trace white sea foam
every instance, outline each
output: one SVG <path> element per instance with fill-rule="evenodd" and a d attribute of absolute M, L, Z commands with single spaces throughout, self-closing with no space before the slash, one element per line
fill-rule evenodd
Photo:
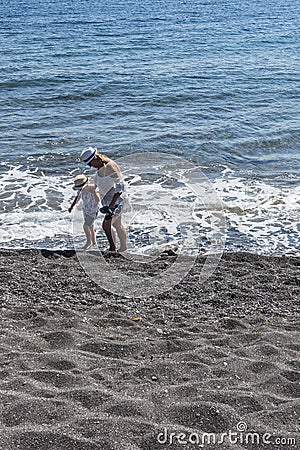
<path fill-rule="evenodd" d="M 8 246 L 12 243 L 19 247 L 26 247 L 35 246 L 37 242 L 42 241 L 47 238 L 52 238 L 59 237 L 66 236 L 71 234 L 72 226 L 71 218 L 67 211 L 68 199 L 72 194 L 71 187 L 67 185 L 66 179 L 62 177 L 46 176 L 42 173 L 36 173 L 39 171 L 22 170 L 21 166 L 11 167 L 1 175 L 0 197 L 2 202 L 0 242 L 2 246 Z"/>
<path fill-rule="evenodd" d="M 234 242 L 234 237 L 244 237 L 243 248 L 252 249 L 257 253 L 266 254 L 280 254 L 285 253 L 300 254 L 299 239 L 300 195 L 300 186 L 294 184 L 290 186 L 281 187 L 269 184 L 264 181 L 256 179 L 245 179 L 238 177 L 233 173 L 226 173 L 214 182 L 214 187 L 222 201 L 228 224 L 228 244 L 229 248 L 237 249 L 241 247 L 241 238 Z"/>
<path fill-rule="evenodd" d="M 137 252 L 149 252 L 166 245 L 176 245 L 181 248 L 185 239 L 184 251 L 195 252 L 195 244 L 204 252 L 211 237 L 215 221 L 220 213 L 220 206 L 203 197 L 195 195 L 184 182 L 184 176 L 179 176 L 178 180 L 171 180 L 166 176 L 153 178 L 153 174 L 136 175 L 128 170 L 126 174 L 128 181 L 128 193 L 135 213 L 125 213 L 124 218 L 128 228 L 130 247 Z M 280 187 L 258 179 L 246 179 L 229 170 L 224 170 L 221 175 L 210 183 L 221 200 L 227 223 L 227 233 L 226 250 L 231 251 L 250 251 L 262 254 L 300 254 L 299 243 L 300 186 Z M 0 197 L 2 205 L 0 243 L 2 247 L 42 247 L 49 238 L 53 247 L 68 247 L 72 239 L 72 216 L 68 212 L 68 207 L 74 197 L 72 186 L 72 176 L 61 176 L 47 175 L 37 170 L 24 170 L 21 166 L 10 167 L 2 172 L 1 178 Z M 98 236 L 101 240 L 102 233 L 100 217 L 97 221 Z M 83 231 L 79 239 L 84 239 Z"/>

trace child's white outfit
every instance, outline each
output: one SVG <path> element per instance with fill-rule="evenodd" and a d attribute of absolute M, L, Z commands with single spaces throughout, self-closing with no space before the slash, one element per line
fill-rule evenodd
<path fill-rule="evenodd" d="M 92 226 L 98 214 L 99 209 L 100 205 L 100 202 L 96 200 L 92 192 L 84 190 L 83 189 L 80 193 L 80 197 L 82 200 L 82 204 L 84 220 L 84 224 L 88 226 Z"/>

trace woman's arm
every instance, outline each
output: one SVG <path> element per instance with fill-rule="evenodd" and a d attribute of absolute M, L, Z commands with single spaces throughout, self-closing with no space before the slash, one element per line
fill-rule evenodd
<path fill-rule="evenodd" d="M 122 192 L 116 192 L 113 197 L 109 205 L 109 208 L 112 209 L 113 209 L 119 197 L 121 196 Z"/>
<path fill-rule="evenodd" d="M 124 184 L 121 178 L 121 174 L 119 170 L 118 166 L 116 166 L 116 170 L 114 171 L 114 175 L 116 175 L 112 177 L 115 178 L 115 192 L 113 197 L 111 201 L 109 207 L 113 209 L 117 201 L 124 191 L 125 187 L 124 188 Z"/>

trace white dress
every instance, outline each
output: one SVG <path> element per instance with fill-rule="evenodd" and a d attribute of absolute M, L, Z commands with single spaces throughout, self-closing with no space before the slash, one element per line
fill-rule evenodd
<path fill-rule="evenodd" d="M 84 214 L 94 218 L 96 218 L 98 213 L 99 207 L 99 203 L 95 198 L 92 192 L 88 191 L 82 190 L 80 194 L 80 196 L 82 200 L 82 207 Z"/>
<path fill-rule="evenodd" d="M 125 184 L 122 178 L 115 176 L 115 173 L 105 176 L 99 176 L 97 171 L 94 178 L 94 182 L 98 188 L 102 206 L 109 206 L 113 198 L 115 193 L 121 193 L 116 202 L 115 207 L 124 206 L 128 203 Z"/>

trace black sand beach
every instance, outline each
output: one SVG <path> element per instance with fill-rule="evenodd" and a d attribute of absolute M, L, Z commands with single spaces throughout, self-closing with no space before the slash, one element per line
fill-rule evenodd
<path fill-rule="evenodd" d="M 114 295 L 100 289 L 85 273 L 73 253 L 32 250 L 1 250 L 1 330 L 0 377 L 1 383 L 0 446 L 1 450 L 102 450 L 193 449 L 197 448 L 225 450 L 300 449 L 300 408 L 299 273 L 300 257 L 267 257 L 238 253 L 224 255 L 216 271 L 205 284 L 196 283 L 203 261 L 199 260 L 187 277 L 168 292 L 149 298 L 130 299 Z M 119 257 L 108 260 L 117 270 L 126 270 L 134 276 L 148 276 L 150 272 Z M 174 256 L 162 255 L 156 266 L 171 263 Z"/>

